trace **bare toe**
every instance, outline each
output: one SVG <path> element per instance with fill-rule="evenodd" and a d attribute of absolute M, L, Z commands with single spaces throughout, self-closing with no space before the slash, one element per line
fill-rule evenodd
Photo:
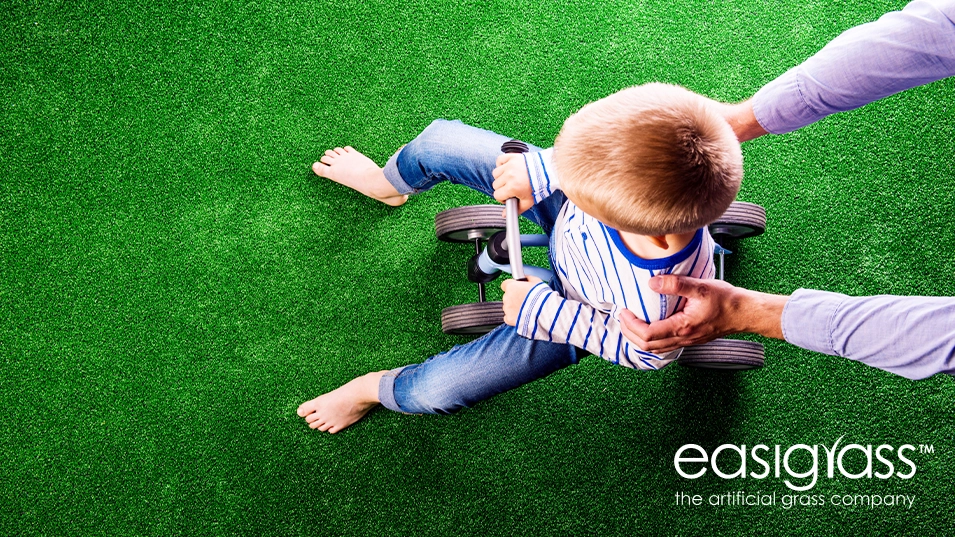
<path fill-rule="evenodd" d="M 338 156 L 338 153 L 330 149 L 328 150 L 326 150 L 324 154 L 328 156 L 333 158 Z"/>
<path fill-rule="evenodd" d="M 325 164 L 330 165 L 334 163 L 334 157 L 332 157 L 325 155 L 327 156 L 322 156 L 320 159 L 321 162 Z"/>
<path fill-rule="evenodd" d="M 346 152 L 343 148 L 339 147 L 337 147 L 333 150 L 340 155 L 342 155 L 346 153 Z"/>
<path fill-rule="evenodd" d="M 328 178 L 329 167 L 319 162 L 315 162 L 312 167 L 314 173 L 322 177 Z"/>
<path fill-rule="evenodd" d="M 355 150 L 353 147 L 349 146 L 345 146 L 345 151 L 350 153 L 351 152 L 355 152 Z"/>
<path fill-rule="evenodd" d="M 297 415 L 303 418 L 310 414 L 314 412 L 315 408 L 314 403 L 314 399 L 301 404 L 297 410 Z"/>

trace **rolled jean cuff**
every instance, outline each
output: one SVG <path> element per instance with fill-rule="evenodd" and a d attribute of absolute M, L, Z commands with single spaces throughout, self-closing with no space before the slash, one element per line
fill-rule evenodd
<path fill-rule="evenodd" d="M 400 408 L 395 399 L 395 391 L 394 386 L 396 378 L 406 366 L 388 371 L 380 378 L 378 395 L 381 405 L 390 410 L 406 414 L 408 413 Z"/>
<path fill-rule="evenodd" d="M 397 162 L 398 156 L 403 148 L 403 146 L 391 156 L 384 167 L 383 170 L 385 177 L 393 187 L 397 190 L 399 194 L 406 195 L 418 193 L 418 191 L 411 187 L 401 176 L 398 170 Z"/>

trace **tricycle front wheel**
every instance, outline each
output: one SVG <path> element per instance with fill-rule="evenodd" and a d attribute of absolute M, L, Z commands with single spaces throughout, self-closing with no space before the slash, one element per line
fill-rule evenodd
<path fill-rule="evenodd" d="M 493 302 L 480 302 L 451 306 L 442 310 L 441 319 L 443 332 L 447 334 L 462 335 L 480 335 L 485 334 L 504 323 L 503 303 L 499 301 Z"/>
<path fill-rule="evenodd" d="M 734 370 L 746 370 L 764 367 L 764 350 L 763 345 L 757 342 L 742 340 L 719 339 L 700 345 L 685 347 L 677 362 L 684 366 L 709 369 Z"/>
<path fill-rule="evenodd" d="M 503 215 L 504 205 L 474 205 L 454 208 L 438 213 L 435 218 L 435 226 L 438 239 L 447 242 L 472 243 L 477 239 L 486 240 L 496 233 L 506 228 L 506 220 Z"/>

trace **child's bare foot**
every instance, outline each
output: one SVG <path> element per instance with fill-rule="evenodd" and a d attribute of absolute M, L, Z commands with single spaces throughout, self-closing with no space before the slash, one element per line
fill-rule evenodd
<path fill-rule="evenodd" d="M 313 171 L 318 175 L 332 180 L 355 190 L 367 196 L 392 206 L 399 206 L 407 201 L 408 196 L 399 194 L 395 188 L 389 183 L 381 169 L 372 160 L 351 147 L 347 147 L 326 151 L 320 162 L 315 162 L 312 167 Z"/>
<path fill-rule="evenodd" d="M 307 421 L 310 428 L 328 432 L 334 434 L 346 428 L 359 420 L 380 403 L 378 397 L 379 382 L 385 371 L 380 371 L 359 377 L 332 391 L 300 405 L 296 413 Z"/>

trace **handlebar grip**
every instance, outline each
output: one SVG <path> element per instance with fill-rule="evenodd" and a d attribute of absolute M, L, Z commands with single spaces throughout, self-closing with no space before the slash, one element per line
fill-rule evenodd
<path fill-rule="evenodd" d="M 501 150 L 504 154 L 517 153 L 525 153 L 529 151 L 529 148 L 526 143 L 515 139 L 512 139 L 502 145 Z"/>
<path fill-rule="evenodd" d="M 517 197 L 506 200 L 506 230 L 505 234 L 511 272 L 513 279 L 520 281 L 527 281 L 523 268 L 519 224 L 519 201 Z M 525 153 L 529 151 L 527 144 L 516 139 L 512 139 L 502 145 L 501 149 L 504 154 L 519 153 Z"/>

